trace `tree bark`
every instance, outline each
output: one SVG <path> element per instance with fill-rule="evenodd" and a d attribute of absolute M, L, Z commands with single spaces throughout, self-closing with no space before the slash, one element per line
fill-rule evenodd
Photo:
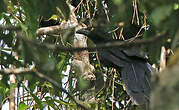
<path fill-rule="evenodd" d="M 10 86 L 11 84 L 10 89 L 10 93 L 9 100 L 10 98 L 9 103 L 9 110 L 15 110 L 15 87 L 12 85 L 16 84 L 16 76 L 13 74 L 11 74 L 10 77 Z"/>

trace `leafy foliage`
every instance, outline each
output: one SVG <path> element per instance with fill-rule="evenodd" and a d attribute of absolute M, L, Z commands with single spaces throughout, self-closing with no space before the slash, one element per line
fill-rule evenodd
<path fill-rule="evenodd" d="M 66 31 L 54 37 L 53 35 L 36 36 L 36 31 L 39 27 L 39 18 L 42 16 L 47 19 L 54 14 L 58 15 L 62 19 L 67 21 L 70 17 L 70 9 L 68 3 L 64 0 L 9 0 L 7 3 L 5 0 L 1 0 L 0 3 L 0 70 L 5 70 L 14 66 L 17 68 L 35 68 L 40 72 L 53 79 L 75 96 L 82 100 L 86 94 L 95 96 L 95 101 L 84 101 L 85 105 L 92 109 L 107 110 L 112 108 L 117 109 L 122 109 L 126 108 L 134 110 L 139 108 L 134 107 L 131 103 L 126 103 L 130 100 L 124 89 L 120 78 L 120 74 L 116 73 L 111 67 L 107 69 L 101 65 L 99 63 L 94 54 L 90 54 L 90 61 L 96 68 L 96 81 L 88 81 L 78 78 L 76 73 L 70 68 L 71 57 L 73 53 L 67 52 L 62 52 L 57 49 L 50 48 L 50 44 L 53 44 L 63 47 L 69 47 L 72 45 L 72 41 L 74 34 L 73 32 Z M 147 39 L 154 36 L 158 33 L 165 31 L 170 34 L 166 36 L 160 41 L 158 41 L 143 47 L 146 52 L 148 53 L 150 62 L 159 66 L 160 46 L 164 46 L 168 49 L 174 49 L 178 48 L 178 38 L 179 24 L 178 20 L 179 16 L 179 4 L 177 0 L 149 0 L 92 0 L 69 0 L 68 2 L 76 8 L 74 11 L 79 22 L 85 23 L 88 27 L 93 26 L 102 26 L 113 32 L 114 38 L 117 33 L 119 33 L 122 28 L 130 26 L 133 19 L 135 24 L 140 25 L 140 26 L 150 24 L 150 30 L 144 33 L 143 37 L 140 39 Z M 34 109 L 53 108 L 54 110 L 61 109 L 68 109 L 75 110 L 79 109 L 78 107 L 72 99 L 68 97 L 61 91 L 56 88 L 50 83 L 37 77 L 33 73 L 23 74 L 17 76 L 18 89 L 23 89 L 24 93 L 23 96 L 17 96 L 22 98 L 19 103 L 19 110 L 25 110 L 30 108 Z M 9 94 L 10 84 L 8 83 L 9 79 L 9 76 L 1 71 L 0 76 L 0 102 L 2 106 L 5 103 Z M 7 26 L 21 27 L 22 31 L 3 28 Z M 136 2 L 138 15 L 134 15 L 134 2 Z M 67 40 L 64 40 L 63 36 L 68 36 Z M 82 90 L 75 86 L 83 87 Z M 88 94 L 91 90 L 93 94 Z M 112 31 L 116 29 L 118 32 Z M 131 30 L 133 34 L 135 30 Z M 47 47 L 43 45 L 49 44 Z M 24 83 L 28 80 L 28 84 Z M 93 43 L 87 42 L 91 45 Z"/>

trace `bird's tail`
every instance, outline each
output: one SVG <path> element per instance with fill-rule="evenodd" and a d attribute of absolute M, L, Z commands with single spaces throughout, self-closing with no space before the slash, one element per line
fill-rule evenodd
<path fill-rule="evenodd" d="M 150 83 L 152 68 L 150 64 L 146 62 L 133 61 L 132 63 L 129 63 L 123 68 L 121 73 L 122 75 L 123 82 L 125 86 L 127 94 L 129 95 L 134 103 L 134 104 L 139 105 L 145 104 L 145 103 L 149 102 L 150 96 L 151 86 L 150 88 Z"/>

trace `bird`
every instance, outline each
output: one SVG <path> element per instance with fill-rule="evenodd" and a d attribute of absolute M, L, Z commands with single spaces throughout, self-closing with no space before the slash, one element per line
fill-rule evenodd
<path fill-rule="evenodd" d="M 44 16 L 40 16 L 39 21 L 39 27 L 47 27 L 51 26 L 60 25 L 60 18 L 56 15 L 55 14 L 53 15 L 48 19 L 46 20 L 42 17 Z"/>
<path fill-rule="evenodd" d="M 127 93 L 131 98 L 135 105 L 140 105 L 148 103 L 150 99 L 151 86 L 150 83 L 152 71 L 154 70 L 150 64 L 149 64 L 147 55 L 142 51 L 141 51 L 139 47 L 133 47 L 124 49 L 119 48 L 103 49 L 97 51 L 98 53 L 98 57 L 100 61 L 100 63 L 104 65 L 104 66 L 111 67 L 115 68 L 121 75 L 122 80 L 126 91 Z M 86 36 L 91 40 L 92 40 L 97 47 L 99 44 L 116 41 L 116 40 L 112 38 L 112 34 L 107 31 L 106 28 L 102 27 L 96 27 L 90 28 L 92 27 L 88 28 L 84 28 L 77 31 L 76 32 L 76 33 L 85 35 Z"/>

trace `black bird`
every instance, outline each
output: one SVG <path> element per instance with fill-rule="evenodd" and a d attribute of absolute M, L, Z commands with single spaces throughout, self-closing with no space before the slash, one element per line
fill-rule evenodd
<path fill-rule="evenodd" d="M 108 67 L 112 67 L 116 68 L 116 70 L 120 72 L 127 93 L 131 98 L 134 103 L 134 104 L 139 105 L 145 104 L 145 103 L 149 102 L 150 96 L 151 87 L 150 86 L 151 73 L 153 69 L 151 65 L 148 63 L 148 59 L 146 55 L 137 47 L 132 47 L 129 49 L 120 49 L 113 48 L 106 50 L 99 50 L 98 52 L 98 56 L 101 63 Z M 112 34 L 105 31 L 105 28 L 98 27 L 98 28 L 91 29 L 91 30 L 87 28 L 85 29 L 78 30 L 77 33 L 85 35 L 95 43 L 96 45 L 108 42 L 112 42 L 117 40 L 112 39 Z"/>
<path fill-rule="evenodd" d="M 39 22 L 39 27 L 47 27 L 51 26 L 60 25 L 60 21 L 58 16 L 56 15 L 52 15 L 49 19 L 45 20 L 42 15 L 41 17 L 40 15 Z"/>

